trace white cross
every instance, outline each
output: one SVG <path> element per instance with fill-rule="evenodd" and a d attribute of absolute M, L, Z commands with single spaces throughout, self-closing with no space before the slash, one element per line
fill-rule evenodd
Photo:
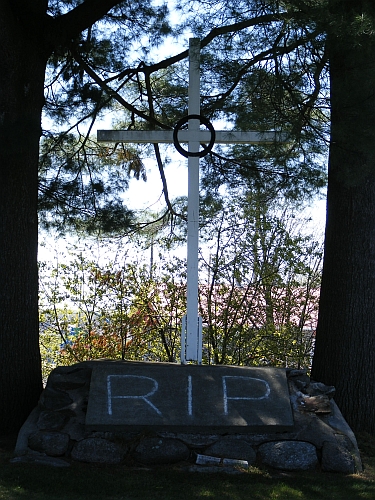
<path fill-rule="evenodd" d="M 188 119 L 188 130 L 175 131 L 178 135 L 178 147 L 180 143 L 188 143 L 188 151 L 183 155 L 188 156 L 188 226 L 187 249 L 187 313 L 183 320 L 181 344 L 181 362 L 196 361 L 200 364 L 202 360 L 202 323 L 198 313 L 198 253 L 199 231 L 199 156 L 190 156 L 191 153 L 198 153 L 200 149 L 200 144 L 209 144 L 212 138 L 212 130 L 200 131 L 200 119 Z M 111 130 L 97 130 L 97 138 L 98 142 L 133 143 L 174 143 L 173 130 L 136 131 Z M 200 40 L 192 37 L 189 41 L 189 98 L 188 115 L 200 115 Z M 281 138 L 280 132 L 254 132 L 216 131 L 215 136 L 215 142 L 226 144 L 249 144 L 272 143 Z"/>

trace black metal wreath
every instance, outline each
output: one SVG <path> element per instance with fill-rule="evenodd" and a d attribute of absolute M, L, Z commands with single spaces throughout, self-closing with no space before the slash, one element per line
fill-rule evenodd
<path fill-rule="evenodd" d="M 201 158 L 208 154 L 212 149 L 215 142 L 215 131 L 212 124 L 208 119 L 201 115 L 195 114 L 190 114 L 180 119 L 176 124 L 173 130 L 173 142 L 175 147 L 180 154 L 187 158 L 190 157 L 197 157 Z M 195 119 L 200 120 L 200 124 L 204 124 L 211 133 L 211 136 L 209 144 L 204 146 L 202 150 L 197 152 L 190 152 L 182 148 L 178 140 L 178 133 L 182 126 L 186 124 L 191 119 Z"/>

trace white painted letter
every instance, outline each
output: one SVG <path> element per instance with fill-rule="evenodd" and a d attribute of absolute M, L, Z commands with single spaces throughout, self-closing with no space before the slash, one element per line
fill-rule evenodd
<path fill-rule="evenodd" d="M 148 398 L 155 394 L 158 389 L 158 384 L 156 380 L 152 378 L 144 376 L 132 375 L 108 375 L 107 378 L 108 414 L 112 416 L 112 399 L 141 399 L 155 411 L 158 415 L 162 416 L 162 413 L 160 411 Z M 131 394 L 134 388 L 131 384 L 131 379 L 135 382 L 142 380 L 150 381 L 152 385 L 151 386 L 151 390 L 145 394 Z M 123 386 L 127 389 L 130 394 L 127 395 L 113 395 L 113 382 L 121 380 L 122 379 L 127 382 Z M 122 385 L 120 389 L 123 389 Z"/>
<path fill-rule="evenodd" d="M 188 377 L 188 387 L 187 391 L 188 395 L 188 415 L 191 416 L 192 416 L 193 412 L 192 399 L 192 377 L 190 374 Z"/>
<path fill-rule="evenodd" d="M 228 400 L 258 400 L 267 399 L 270 393 L 270 389 L 269 385 L 265 380 L 257 378 L 242 376 L 222 376 L 223 384 L 223 392 L 224 414 L 227 415 L 228 413 Z M 260 382 L 264 387 L 264 394 L 255 397 L 253 396 L 234 395 L 230 396 L 228 394 L 228 389 L 227 380 L 229 379 L 238 379 L 238 381 L 249 381 L 247 382 L 253 381 Z M 233 384 L 231 388 L 232 393 L 239 394 L 241 393 L 241 385 L 237 384 L 234 388 Z"/>

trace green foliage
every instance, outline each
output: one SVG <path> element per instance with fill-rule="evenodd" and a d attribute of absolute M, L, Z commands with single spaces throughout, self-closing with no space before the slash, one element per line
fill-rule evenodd
<path fill-rule="evenodd" d="M 121 234 L 138 229 L 134 215 L 123 203 L 122 194 L 128 187 L 129 176 L 145 179 L 143 157 L 151 148 L 99 147 L 90 137 L 96 120 L 109 111 L 115 115 L 116 127 L 127 129 L 170 129 L 179 118 L 187 113 L 187 51 L 162 61 L 160 43 L 169 48 L 187 30 L 202 39 L 201 62 L 202 113 L 211 120 L 219 119 L 238 130 L 276 130 L 288 133 L 289 143 L 215 148 L 211 155 L 202 160 L 203 220 L 208 241 L 216 241 L 210 257 L 201 260 L 201 273 L 209 276 L 208 283 L 201 285 L 200 302 L 204 325 L 206 362 L 268 364 L 279 366 L 309 364 L 312 338 L 306 332 L 306 326 L 316 315 L 321 253 L 313 239 L 293 229 L 291 212 L 274 204 L 275 199 L 301 201 L 317 192 L 326 182 L 324 162 L 329 132 L 329 107 L 328 60 L 325 46 L 328 15 L 327 2 L 319 0 L 273 2 L 236 0 L 227 2 L 181 2 L 174 7 L 179 14 L 171 28 L 166 4 L 120 3 L 65 47 L 56 49 L 50 59 L 47 73 L 45 114 L 57 123 L 60 131 L 47 133 L 42 141 L 40 171 L 40 220 L 46 227 L 105 235 Z M 180 262 L 147 267 L 135 262 L 98 264 L 81 256 L 65 266 L 58 265 L 59 285 L 74 306 L 64 309 L 60 299 L 53 300 L 57 331 L 66 338 L 64 355 L 70 359 L 74 354 L 83 359 L 100 356 L 174 361 L 179 355 L 178 323 L 184 309 L 184 265 Z M 186 229 L 184 219 L 176 220 L 176 213 L 185 214 L 186 200 L 181 199 L 168 206 L 168 214 L 158 219 L 162 227 L 169 222 L 175 231 L 171 238 L 149 233 L 146 239 L 153 249 L 159 240 L 166 249 L 183 237 Z M 51 15 L 59 16 L 80 4 L 74 2 L 56 1 L 50 5 Z M 239 200 L 230 204 L 223 195 L 223 191 Z M 74 325 L 73 339 L 64 324 Z M 69 313 L 79 314 L 67 320 Z"/>
<path fill-rule="evenodd" d="M 146 180 L 145 170 L 142 161 L 133 149 L 120 147 L 110 151 L 87 138 L 77 137 L 71 134 L 61 134 L 57 137 L 44 138 L 41 143 L 41 152 L 39 174 L 39 217 L 40 221 L 45 228 L 58 230 L 61 234 L 69 230 L 76 232 L 92 234 L 107 234 L 120 233 L 133 228 L 135 224 L 135 214 L 124 205 L 120 195 L 128 186 L 128 180 L 131 175 L 138 179 Z"/>
<path fill-rule="evenodd" d="M 302 221 L 298 222 L 293 207 L 281 206 L 276 202 L 265 204 L 258 198 L 247 194 L 245 198 L 228 203 L 215 215 L 211 209 L 211 217 L 204 227 L 204 233 L 211 250 L 208 260 L 205 264 L 208 274 L 207 286 L 201 290 L 201 314 L 207 329 L 207 351 L 215 363 L 229 363 L 259 365 L 265 364 L 275 366 L 310 366 L 314 334 L 317 318 L 322 252 L 319 243 L 310 235 L 304 235 L 301 231 Z"/>
<path fill-rule="evenodd" d="M 167 5 L 159 2 L 146 3 L 137 1 L 129 3 L 120 2 L 99 20 L 66 44 L 55 48 L 48 62 L 46 74 L 44 115 L 48 120 L 49 130 L 44 132 L 42 142 L 39 175 L 40 194 L 39 198 L 40 222 L 44 227 L 57 229 L 61 232 L 78 231 L 93 234 L 125 233 L 134 226 L 134 214 L 124 205 L 121 197 L 128 186 L 128 180 L 131 175 L 145 180 L 145 171 L 138 153 L 133 149 L 119 146 L 109 150 L 94 143 L 90 137 L 95 121 L 103 117 L 106 111 L 113 110 L 112 91 L 107 82 L 118 79 L 118 75 L 125 71 L 141 57 L 145 57 L 151 48 L 156 48 L 171 31 L 169 23 Z M 58 0 L 48 3 L 49 15 L 58 18 L 80 6 L 82 2 L 78 0 L 69 1 Z M 131 89 L 135 79 L 126 75 L 125 80 Z"/>
<path fill-rule="evenodd" d="M 164 361 L 176 361 L 180 338 L 180 320 L 185 304 L 186 288 L 183 267 L 178 259 L 174 264 L 164 264 L 158 268 L 137 262 L 127 261 L 123 264 L 107 261 L 105 265 L 89 256 L 90 252 L 86 247 L 86 252 L 74 250 L 69 254 L 70 262 L 58 263 L 52 270 L 41 265 L 41 305 L 40 312 L 41 334 L 41 343 L 46 373 L 57 363 L 68 364 L 78 361 L 101 358 Z"/>
<path fill-rule="evenodd" d="M 309 235 L 303 235 L 291 207 L 266 204 L 248 194 L 242 198 L 238 196 L 235 202 L 226 201 L 206 207 L 205 224 L 202 236 L 206 243 L 200 262 L 200 276 L 208 277 L 205 284 L 202 279 L 199 291 L 200 313 L 203 319 L 204 363 L 306 367 L 310 365 L 315 328 L 319 293 L 321 252 L 317 242 Z M 147 264 L 125 255 L 125 261 L 91 258 L 87 249 L 75 250 L 52 270 L 41 268 L 43 297 L 41 301 L 41 341 L 46 365 L 51 366 L 60 359 L 63 364 L 81 360 L 101 358 L 176 362 L 180 355 L 180 323 L 186 308 L 186 275 L 185 262 L 176 257 L 161 256 L 167 250 L 162 235 L 152 240 L 151 263 Z M 155 259 L 152 253 L 160 247 L 159 257 Z M 124 250 L 119 248 L 116 255 L 124 255 Z"/>
<path fill-rule="evenodd" d="M 145 5 L 138 1 L 131 4 L 120 3 L 66 46 L 55 49 L 49 61 L 45 87 L 46 103 L 43 112 L 58 125 L 58 131 L 50 130 L 42 142 L 40 178 L 40 221 L 48 227 L 57 227 L 60 231 L 77 230 L 93 233 L 122 234 L 133 227 L 132 213 L 122 203 L 121 196 L 128 186 L 129 175 L 143 177 L 142 151 L 117 145 L 108 149 L 95 147 L 90 138 L 97 120 L 111 113 L 117 126 L 126 129 L 170 129 L 188 110 L 188 90 L 187 51 L 170 50 L 178 40 L 187 49 L 187 41 L 177 38 L 187 31 L 202 39 L 201 63 L 202 113 L 211 120 L 219 119 L 239 130 L 275 130 L 287 133 L 290 139 L 287 144 L 258 145 L 215 148 L 211 155 L 202 161 L 203 187 L 206 192 L 217 193 L 222 185 L 257 189 L 266 183 L 271 197 L 279 192 L 293 199 L 311 196 L 326 183 L 325 164 L 329 132 L 329 88 L 327 72 L 328 62 L 325 46 L 326 31 L 329 21 L 327 2 L 318 0 L 281 2 L 241 1 L 226 2 L 182 2 L 172 6 L 174 16 L 170 16 L 167 5 L 157 2 Z M 80 2 L 55 1 L 50 6 L 50 15 L 57 16 L 78 6 Z M 163 60 L 164 53 L 173 55 Z"/>

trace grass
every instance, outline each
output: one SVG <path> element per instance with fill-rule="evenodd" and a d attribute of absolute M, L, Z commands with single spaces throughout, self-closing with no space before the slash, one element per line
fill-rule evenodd
<path fill-rule="evenodd" d="M 237 475 L 182 472 L 174 467 L 162 467 L 146 470 L 116 466 L 97 466 L 86 464 L 74 464 L 69 468 L 57 468 L 27 464 L 9 464 L 14 444 L 14 437 L 0 438 L 0 500 L 135 500 L 139 499 L 146 500 L 240 500 L 244 499 L 259 500 L 336 500 L 375 499 L 375 437 L 364 435 L 358 437 L 365 469 L 361 474 L 347 476 L 317 472 L 303 473 L 281 473 L 253 468 L 247 472 Z"/>

